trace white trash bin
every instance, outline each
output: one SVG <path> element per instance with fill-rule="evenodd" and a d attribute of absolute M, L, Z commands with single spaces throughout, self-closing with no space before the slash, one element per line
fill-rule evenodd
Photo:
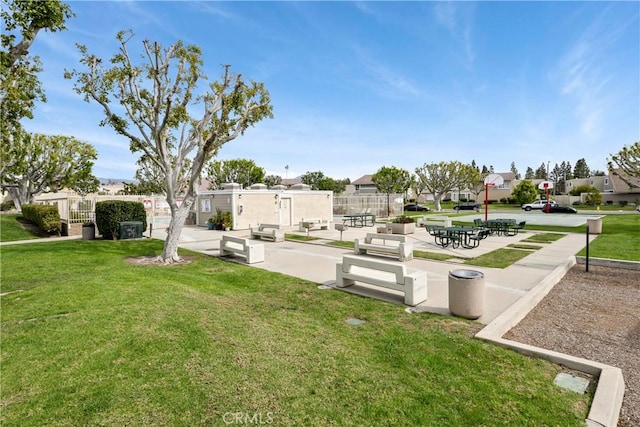
<path fill-rule="evenodd" d="M 485 289 L 484 280 L 484 273 L 473 270 L 461 270 L 450 270 L 448 279 L 449 289 L 449 309 L 452 314 L 461 317 L 469 319 L 476 319 L 482 316 L 484 312 Z"/>

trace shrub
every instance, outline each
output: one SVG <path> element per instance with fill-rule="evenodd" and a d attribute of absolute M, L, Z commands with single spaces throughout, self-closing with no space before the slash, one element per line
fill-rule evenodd
<path fill-rule="evenodd" d="M 408 216 L 402 215 L 393 219 L 392 223 L 412 223 L 414 222 L 414 218 Z"/>
<path fill-rule="evenodd" d="M 113 200 L 96 203 L 96 224 L 100 233 L 104 239 L 112 239 L 114 240 L 119 238 L 119 223 L 129 221 L 138 221 L 142 222 L 142 227 L 143 231 L 147 229 L 146 212 L 143 203 L 139 202 Z"/>
<path fill-rule="evenodd" d="M 57 233 L 59 234 L 61 230 L 61 222 L 57 206 L 51 205 L 46 205 L 26 204 L 22 206 L 22 214 L 25 219 L 36 225 L 45 233 L 52 234 Z"/>
<path fill-rule="evenodd" d="M 600 205 L 602 201 L 602 196 L 600 192 L 594 187 L 591 187 L 590 190 L 586 196 L 585 199 L 586 204 L 589 205 L 593 206 Z"/>
<path fill-rule="evenodd" d="M 3 201 L 0 205 L 0 211 L 9 211 L 15 208 L 15 205 L 13 200 L 11 199 L 10 199 Z"/>
<path fill-rule="evenodd" d="M 620 206 L 623 207 L 627 206 L 628 202 L 629 201 L 623 200 L 622 199 L 619 203 Z"/>

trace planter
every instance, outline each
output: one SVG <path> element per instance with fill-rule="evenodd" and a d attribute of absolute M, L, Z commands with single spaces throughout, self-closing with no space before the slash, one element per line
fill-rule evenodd
<path fill-rule="evenodd" d="M 448 282 L 449 286 L 449 309 L 452 314 L 461 317 L 469 319 L 476 319 L 482 316 L 484 311 L 484 297 L 485 289 L 483 273 L 472 270 L 451 270 L 449 274 Z"/>
<path fill-rule="evenodd" d="M 390 223 L 391 227 L 392 234 L 400 234 L 404 235 L 409 234 L 413 234 L 415 231 L 415 223 L 411 222 L 413 223 Z"/>
<path fill-rule="evenodd" d="M 210 230 L 214 230 L 215 228 L 215 224 L 210 222 L 207 222 L 207 229 Z"/>

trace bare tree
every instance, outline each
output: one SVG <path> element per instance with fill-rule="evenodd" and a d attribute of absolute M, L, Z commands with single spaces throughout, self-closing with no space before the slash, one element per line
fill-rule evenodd
<path fill-rule="evenodd" d="M 428 164 L 425 163 L 421 168 L 416 168 L 415 172 L 419 180 L 423 182 L 425 188 L 434 196 L 435 206 L 435 210 L 440 211 L 441 207 L 440 203 L 443 196 L 455 189 L 464 188 L 471 185 L 479 179 L 478 169 L 470 165 L 465 165 L 458 161 L 444 162 Z"/>
<path fill-rule="evenodd" d="M 224 144 L 244 133 L 247 128 L 272 115 L 269 94 L 262 83 L 253 82 L 245 83 L 240 74 L 231 73 L 229 65 L 224 65 L 221 79 L 209 84 L 208 91 L 198 96 L 198 81 L 207 79 L 201 72 L 201 50 L 195 45 L 185 46 L 180 40 L 166 49 L 156 42 L 142 41 L 144 64 L 134 65 L 127 45 L 133 36 L 131 32 L 120 31 L 116 37 L 120 44 L 119 52 L 110 60 L 111 68 L 105 70 L 102 59 L 88 53 L 86 46 L 78 45 L 86 71 L 66 71 L 64 77 L 75 80 L 75 92 L 84 95 L 86 101 L 96 101 L 103 109 L 106 117 L 101 124 L 110 126 L 118 133 L 130 139 L 130 151 L 142 153 L 163 172 L 166 198 L 172 215 L 161 259 L 166 263 L 182 261 L 177 252 L 179 237 L 189 212 L 195 202 L 196 188 L 203 168 Z M 196 105 L 202 110 L 201 116 L 195 117 L 192 112 Z M 119 103 L 118 107 L 112 107 L 112 101 Z"/>

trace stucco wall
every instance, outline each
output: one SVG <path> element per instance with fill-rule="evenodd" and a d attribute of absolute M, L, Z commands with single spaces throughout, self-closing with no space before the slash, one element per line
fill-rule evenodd
<path fill-rule="evenodd" d="M 261 223 L 276 224 L 283 226 L 296 225 L 304 218 L 319 218 L 326 221 L 332 221 L 332 213 L 333 193 L 328 191 L 252 190 L 236 190 L 230 191 L 221 190 L 198 195 L 198 205 L 197 225 L 206 226 L 207 220 L 216 214 L 216 208 L 233 213 L 234 222 L 233 229 L 238 230 L 248 229 Z M 205 208 L 211 208 L 208 213 Z"/>

